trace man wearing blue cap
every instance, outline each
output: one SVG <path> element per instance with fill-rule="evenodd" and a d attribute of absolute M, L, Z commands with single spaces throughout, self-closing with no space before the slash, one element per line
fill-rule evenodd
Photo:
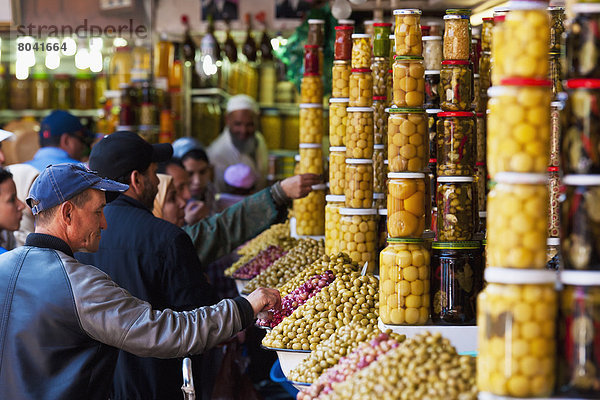
<path fill-rule="evenodd" d="M 41 121 L 39 134 L 40 148 L 34 156 L 34 158 L 26 163 L 41 171 L 49 165 L 63 163 L 78 163 L 82 161 L 85 150 L 89 148 L 93 140 L 94 136 L 85 129 L 77 117 L 64 110 L 55 110 Z"/>
<path fill-rule="evenodd" d="M 211 307 L 203 307 L 184 312 L 154 309 L 150 304 L 132 296 L 96 267 L 78 262 L 73 256 L 74 251 L 94 252 L 98 249 L 102 231 L 108 226 L 103 213 L 104 205 L 129 187 L 101 177 L 78 164 L 59 164 L 46 168 L 33 184 L 27 202 L 36 218 L 35 233 L 30 234 L 25 245 L 0 256 L 0 313 L 0 399 L 107 399 L 119 349 L 144 357 L 169 358 L 197 354 L 227 339 L 252 323 L 258 313 L 281 305 L 277 290 L 261 288 L 247 297 L 224 300 Z"/>

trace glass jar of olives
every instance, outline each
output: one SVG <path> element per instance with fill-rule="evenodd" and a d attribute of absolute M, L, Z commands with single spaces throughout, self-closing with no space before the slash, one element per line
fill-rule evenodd
<path fill-rule="evenodd" d="M 600 290 L 600 272 L 562 271 L 560 279 L 564 287 L 560 293 L 558 351 L 559 355 L 557 383 L 559 394 L 571 397 L 595 399 L 600 398 L 600 357 L 598 345 L 600 341 Z"/>
<path fill-rule="evenodd" d="M 472 97 L 472 89 L 473 85 L 472 78 L 472 72 L 469 66 L 469 61 L 465 60 L 446 60 L 442 62 L 442 69 L 440 75 L 440 105 L 443 110 L 448 111 L 465 111 L 471 109 Z"/>
<path fill-rule="evenodd" d="M 301 81 L 300 98 L 300 103 L 322 103 L 323 99 L 323 84 L 322 79 L 320 74 L 309 74 L 305 73 Z"/>
<path fill-rule="evenodd" d="M 387 247 L 380 253 L 380 263 L 379 312 L 381 320 L 384 324 L 401 325 L 423 325 L 429 320 L 430 308 L 430 254 L 425 245 L 423 239 L 401 239 L 389 238 Z"/>
<path fill-rule="evenodd" d="M 345 190 L 346 148 L 344 147 L 329 147 L 329 190 L 332 195 L 344 195 Z"/>
<path fill-rule="evenodd" d="M 341 233 L 339 209 L 344 208 L 345 202 L 345 196 L 341 195 L 326 195 L 325 218 L 325 252 L 327 255 L 336 254 L 339 252 L 339 240 Z"/>
<path fill-rule="evenodd" d="M 434 241 L 432 245 L 431 270 L 431 320 L 436 324 L 465 325 L 474 325 L 476 320 L 476 298 L 483 286 L 483 270 L 480 243 L 476 241 L 458 241 L 448 242 Z"/>
<path fill-rule="evenodd" d="M 476 116 L 476 163 L 481 163 L 485 164 L 486 160 L 486 121 L 484 113 L 477 113 Z"/>
<path fill-rule="evenodd" d="M 440 106 L 440 70 L 425 70 L 425 94 L 424 107 L 427 109 L 438 109 Z"/>
<path fill-rule="evenodd" d="M 316 174 L 322 174 L 324 170 L 323 167 L 323 162 L 322 145 L 318 143 L 299 143 L 299 150 L 300 160 L 297 167 L 298 171 L 296 172 L 299 174 L 309 173 Z"/>
<path fill-rule="evenodd" d="M 428 109 L 426 110 L 428 121 L 428 125 L 429 149 L 429 164 L 433 163 L 434 170 L 436 167 L 435 165 L 437 161 L 437 143 L 436 139 L 437 135 L 437 129 L 438 113 L 443 111 L 440 109 Z"/>
<path fill-rule="evenodd" d="M 562 182 L 566 187 L 566 195 L 560 206 L 561 236 L 561 247 L 562 261 L 564 269 L 587 270 L 600 270 L 600 229 L 600 180 L 600 175 L 565 175 Z"/>
<path fill-rule="evenodd" d="M 482 52 L 487 52 L 491 51 L 492 47 L 492 32 L 494 24 L 493 18 L 490 17 L 482 19 L 481 36 L 481 48 Z"/>
<path fill-rule="evenodd" d="M 401 56 L 421 56 L 423 51 L 422 39 L 422 35 L 420 23 L 421 10 L 415 9 L 399 9 L 392 11 L 395 18 L 395 54 Z"/>
<path fill-rule="evenodd" d="M 425 180 L 425 173 L 388 173 L 388 196 L 387 200 L 388 218 L 388 233 L 390 237 L 420 237 L 423 233 L 425 229 L 425 218 L 429 203 L 429 192 Z"/>
<path fill-rule="evenodd" d="M 388 123 L 388 150 L 389 172 L 421 172 L 427 165 L 429 156 L 428 151 L 427 114 L 421 109 L 395 108 L 391 108 Z"/>
<path fill-rule="evenodd" d="M 370 107 L 373 103 L 373 77 L 371 69 L 352 69 L 349 80 L 349 107 Z"/>
<path fill-rule="evenodd" d="M 325 222 L 325 201 L 326 185 L 322 184 L 313 186 L 311 191 L 306 197 L 299 199 L 293 200 L 293 210 L 296 221 L 296 234 L 302 236 L 323 236 L 325 232 L 324 220 Z"/>
<path fill-rule="evenodd" d="M 377 209 L 371 208 L 364 209 L 348 208 L 342 208 L 339 210 L 340 216 L 340 225 L 341 231 L 339 239 L 339 251 L 347 253 L 353 261 L 358 263 L 361 267 L 364 263 L 368 263 L 367 271 L 372 273 L 375 269 L 377 242 Z"/>
<path fill-rule="evenodd" d="M 474 144 L 475 126 L 475 114 L 472 112 L 458 111 L 460 112 L 444 112 L 438 113 L 437 138 L 437 172 L 438 176 L 472 176 L 474 172 L 475 162 L 475 149 Z"/>
<path fill-rule="evenodd" d="M 438 182 L 436 199 L 438 216 L 437 219 L 437 236 L 439 241 L 467 241 L 472 239 L 475 232 L 475 213 L 477 209 L 475 202 L 474 189 L 474 178 L 463 176 L 438 176 L 437 181 Z"/>
<path fill-rule="evenodd" d="M 324 44 L 324 25 L 325 21 L 322 19 L 310 19 L 307 21 L 308 25 L 307 43 L 310 45 L 323 46 Z"/>
<path fill-rule="evenodd" d="M 512 270 L 508 272 L 502 268 L 487 267 L 485 271 L 486 287 L 477 298 L 477 308 L 478 344 L 479 350 L 477 361 L 477 384 L 479 391 L 499 396 L 507 396 L 520 398 L 531 397 L 551 397 L 555 383 L 557 294 L 555 290 L 556 272 L 545 270 Z"/>
<path fill-rule="evenodd" d="M 574 17 L 567 32 L 566 39 L 566 64 L 567 66 L 566 79 L 588 78 L 595 79 L 600 79 L 600 65 L 597 61 L 598 53 L 600 50 L 600 32 L 597 27 L 600 23 L 600 4 L 596 3 L 574 3 L 571 8 Z"/>
<path fill-rule="evenodd" d="M 371 68 L 372 74 L 373 96 L 387 96 L 387 86 L 389 66 L 390 62 L 386 57 L 374 57 L 372 63 Z"/>
<path fill-rule="evenodd" d="M 345 180 L 346 184 L 345 192 L 346 198 L 346 207 L 359 208 L 370 208 L 373 201 L 373 159 L 352 159 L 346 158 Z"/>
<path fill-rule="evenodd" d="M 419 56 L 396 56 L 393 68 L 393 105 L 399 107 L 422 108 L 424 103 L 424 96 L 425 88 L 423 58 Z"/>
<path fill-rule="evenodd" d="M 485 211 L 487 204 L 487 171 L 484 163 L 477 163 L 475 170 L 475 184 L 477 196 L 477 201 L 478 211 Z"/>
<path fill-rule="evenodd" d="M 562 57 L 560 53 L 550 53 L 549 58 L 549 78 L 552 83 L 552 88 L 553 98 L 557 99 L 560 93 L 564 91 L 562 78 L 563 72 L 562 61 Z"/>

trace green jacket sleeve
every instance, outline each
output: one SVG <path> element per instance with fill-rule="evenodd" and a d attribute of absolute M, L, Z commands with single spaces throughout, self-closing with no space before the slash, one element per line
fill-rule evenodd
<path fill-rule="evenodd" d="M 232 252 L 236 247 L 253 238 L 274 224 L 283 222 L 287 216 L 287 207 L 274 199 L 271 188 L 266 188 L 229 207 L 222 212 L 199 222 L 182 228 L 191 238 L 201 262 L 205 265 L 216 260 L 221 257 Z"/>

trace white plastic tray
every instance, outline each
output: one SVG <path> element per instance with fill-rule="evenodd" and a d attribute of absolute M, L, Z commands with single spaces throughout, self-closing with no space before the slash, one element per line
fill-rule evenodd
<path fill-rule="evenodd" d="M 281 369 L 285 377 L 287 378 L 290 372 L 297 366 L 305 359 L 310 355 L 311 351 L 309 350 L 293 350 L 274 348 L 263 346 L 266 349 L 276 351 L 279 361 Z"/>

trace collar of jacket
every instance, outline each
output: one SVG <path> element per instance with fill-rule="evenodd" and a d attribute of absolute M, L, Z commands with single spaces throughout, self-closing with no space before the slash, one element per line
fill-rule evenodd
<path fill-rule="evenodd" d="M 152 214 L 152 211 L 147 208 L 144 204 L 137 200 L 129 196 L 124 194 L 120 194 L 116 199 L 106 205 L 109 206 L 123 206 L 123 205 L 136 207 L 137 208 L 143 209 L 147 211 Z"/>
<path fill-rule="evenodd" d="M 32 233 L 27 236 L 25 244 L 27 246 L 32 246 L 42 248 L 47 248 L 57 250 L 62 252 L 72 257 L 73 257 L 73 252 L 69 245 L 64 241 L 57 237 L 45 234 L 37 233 Z"/>

